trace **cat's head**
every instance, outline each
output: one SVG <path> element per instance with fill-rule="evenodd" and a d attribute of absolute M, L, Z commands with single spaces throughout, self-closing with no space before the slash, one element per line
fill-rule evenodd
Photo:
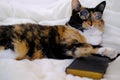
<path fill-rule="evenodd" d="M 95 7 L 93 8 L 89 8 L 85 7 L 80 4 L 79 0 L 72 0 L 72 15 L 68 23 L 69 25 L 75 28 L 84 32 L 84 30 L 86 30 L 93 29 L 93 28 L 98 30 L 102 32 L 103 32 L 104 28 L 104 22 L 102 18 L 103 13 L 106 5 L 106 2 L 104 1 L 99 4 Z"/>

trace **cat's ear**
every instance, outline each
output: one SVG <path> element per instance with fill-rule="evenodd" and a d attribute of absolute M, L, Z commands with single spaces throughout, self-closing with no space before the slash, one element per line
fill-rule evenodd
<path fill-rule="evenodd" d="M 79 1 L 80 0 L 72 0 L 72 11 L 79 11 L 81 6 L 81 5 Z"/>
<path fill-rule="evenodd" d="M 101 12 L 102 14 L 104 10 L 106 5 L 106 1 L 104 1 L 102 2 L 95 7 L 95 10 Z"/>

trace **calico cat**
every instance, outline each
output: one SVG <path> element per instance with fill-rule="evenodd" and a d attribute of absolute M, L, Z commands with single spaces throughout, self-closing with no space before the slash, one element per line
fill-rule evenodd
<path fill-rule="evenodd" d="M 12 49 L 16 54 L 16 60 L 20 60 L 26 58 L 27 58 L 31 60 L 45 57 L 57 59 L 66 59 L 71 58 L 84 56 L 94 54 L 98 54 L 112 58 L 116 57 L 117 53 L 114 49 L 105 47 L 98 47 L 98 46 L 101 42 L 102 38 L 102 34 L 104 30 L 104 22 L 102 18 L 102 16 L 106 3 L 105 1 L 102 2 L 94 8 L 86 8 L 80 5 L 79 1 L 77 0 L 72 0 L 72 15 L 70 21 L 66 25 L 46 26 L 41 25 L 37 24 L 31 24 L 29 23 L 25 24 L 7 25 L 8 26 L 2 25 L 0 27 L 0 50 L 8 49 Z"/>

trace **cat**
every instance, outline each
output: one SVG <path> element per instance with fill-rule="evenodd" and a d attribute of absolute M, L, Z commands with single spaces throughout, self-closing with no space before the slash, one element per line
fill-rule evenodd
<path fill-rule="evenodd" d="M 69 22 L 65 25 L 61 25 L 49 26 L 42 25 L 29 23 L 23 24 L 5 25 L 1 25 L 0 28 L 0 50 L 10 49 L 16 52 L 16 60 L 20 60 L 26 58 L 31 60 L 38 59 L 46 57 L 49 58 L 60 59 L 64 59 L 75 58 L 89 55 L 94 54 L 99 54 L 103 56 L 106 56 L 110 58 L 113 58 L 117 56 L 117 52 L 113 49 L 112 48 L 104 47 L 99 46 L 101 42 L 102 38 L 102 34 L 104 30 L 104 22 L 102 18 L 102 16 L 104 9 L 106 5 L 106 2 L 104 1 L 99 4 L 94 8 L 87 8 L 82 6 L 78 0 L 72 0 L 72 15 Z"/>

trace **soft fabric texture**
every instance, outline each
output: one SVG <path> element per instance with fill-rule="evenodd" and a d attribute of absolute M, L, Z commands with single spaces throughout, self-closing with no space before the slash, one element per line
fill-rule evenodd
<path fill-rule="evenodd" d="M 38 23 L 44 25 L 54 25 L 58 24 L 62 25 L 66 23 L 69 19 L 71 14 L 71 0 L 1 0 L 0 3 L 0 25 L 16 24 L 23 23 L 29 23 L 27 22 L 34 23 Z M 0 80 L 91 80 L 93 79 L 82 77 L 74 76 L 70 74 L 66 74 L 65 72 L 65 68 L 74 60 L 64 60 L 44 59 L 38 59 L 33 61 L 25 60 L 18 61 L 14 60 L 15 53 L 12 51 L 10 50 L 0 51 Z M 103 17 L 105 21 L 105 32 L 104 32 L 102 45 L 105 46 L 113 47 L 114 48 L 118 51 L 120 52 L 120 32 L 119 24 L 120 26 L 119 18 L 120 20 L 120 11 L 119 6 L 120 8 L 119 1 L 117 0 L 105 0 L 107 1 L 107 5 Z M 102 80 L 119 80 L 120 78 L 119 73 L 120 75 L 120 58 L 119 56 L 116 60 L 111 63 L 110 64 L 104 77 Z M 100 2 L 104 0 L 80 0 L 81 4 L 84 6 L 89 7 L 93 7 L 100 3 Z"/>

